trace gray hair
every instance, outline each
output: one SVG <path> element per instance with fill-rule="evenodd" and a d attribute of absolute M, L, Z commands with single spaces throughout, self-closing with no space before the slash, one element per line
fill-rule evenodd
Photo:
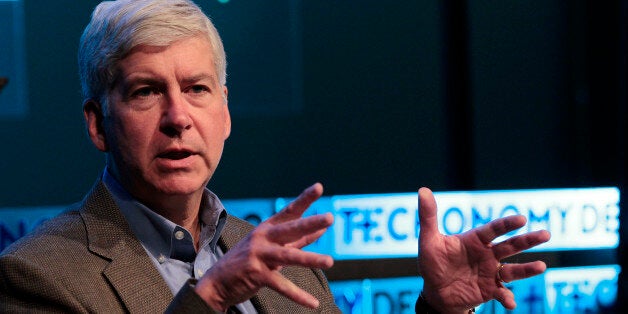
<path fill-rule="evenodd" d="M 103 107 L 103 112 L 107 112 L 106 95 L 113 86 L 118 62 L 126 57 L 134 47 L 141 45 L 159 46 L 164 47 L 169 45 L 178 40 L 200 35 L 208 39 L 212 49 L 213 60 L 217 73 L 218 79 L 222 85 L 226 85 L 226 57 L 221 39 L 216 29 L 210 20 L 195 3 L 189 0 L 120 0 L 102 2 L 93 11 L 91 21 L 86 27 L 81 37 L 78 56 L 79 72 L 83 96 L 85 100 L 92 99 L 100 101 Z"/>

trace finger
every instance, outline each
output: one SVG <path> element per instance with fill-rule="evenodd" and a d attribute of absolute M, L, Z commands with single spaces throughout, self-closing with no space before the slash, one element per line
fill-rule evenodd
<path fill-rule="evenodd" d="M 430 241 L 430 238 L 438 234 L 439 234 L 438 228 L 437 215 L 437 205 L 435 199 L 431 190 L 427 188 L 423 187 L 418 190 L 419 198 L 419 205 L 420 227 L 420 240 L 425 241 Z"/>
<path fill-rule="evenodd" d="M 276 291 L 292 300 L 301 305 L 314 309 L 319 306 L 319 301 L 313 296 L 307 292 L 303 290 L 297 286 L 292 282 L 284 277 L 277 271 L 270 272 L 269 278 L 266 284 L 268 287 Z"/>
<path fill-rule="evenodd" d="M 513 255 L 526 250 L 533 247 L 546 242 L 550 240 L 550 233 L 545 230 L 541 230 L 532 232 L 510 238 L 493 246 L 493 250 L 495 257 L 499 260 Z"/>
<path fill-rule="evenodd" d="M 322 268 L 327 269 L 334 265 L 331 256 L 322 254 L 305 251 L 296 248 L 275 246 L 273 247 L 266 247 L 261 254 L 262 260 L 267 263 L 272 270 L 280 266 L 285 266 L 289 265 L 306 267 L 311 268 Z"/>
<path fill-rule="evenodd" d="M 268 239 L 273 242 L 283 245 L 297 240 L 303 237 L 327 228 L 333 223 L 333 216 L 329 213 L 312 216 L 291 221 L 278 224 L 273 226 L 268 229 Z"/>
<path fill-rule="evenodd" d="M 483 244 L 489 245 L 494 239 L 509 232 L 520 228 L 524 226 L 526 222 L 526 218 L 521 215 L 514 215 L 497 219 L 485 225 L 479 227 L 475 229 L 476 234 Z"/>
<path fill-rule="evenodd" d="M 320 238 L 327 230 L 327 228 L 316 231 L 316 232 L 307 235 L 293 242 L 285 244 L 288 247 L 299 248 L 299 249 L 304 247 L 314 242 Z"/>
<path fill-rule="evenodd" d="M 500 271 L 500 276 L 503 281 L 508 282 L 527 278 L 543 273 L 546 269 L 546 264 L 541 261 L 536 261 L 534 262 L 525 263 L 519 264 L 504 264 Z"/>
<path fill-rule="evenodd" d="M 516 306 L 516 304 L 514 300 L 514 295 L 512 291 L 507 288 L 503 287 L 501 287 L 496 290 L 494 297 L 497 301 L 501 303 L 506 309 L 513 310 Z"/>
<path fill-rule="evenodd" d="M 269 218 L 268 221 L 274 224 L 279 223 L 290 220 L 296 219 L 302 216 L 302 215 L 313 202 L 319 199 L 323 192 L 323 187 L 321 183 L 316 183 L 311 186 L 307 188 L 294 200 L 290 203 L 278 213 Z"/>

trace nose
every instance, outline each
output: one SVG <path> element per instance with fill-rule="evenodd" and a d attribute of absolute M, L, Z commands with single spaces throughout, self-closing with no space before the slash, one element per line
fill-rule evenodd
<path fill-rule="evenodd" d="M 171 93 L 167 98 L 161 119 L 160 128 L 163 133 L 171 137 L 180 137 L 182 133 L 192 127 L 191 123 L 192 121 L 188 111 L 188 105 L 187 103 L 180 93 Z"/>

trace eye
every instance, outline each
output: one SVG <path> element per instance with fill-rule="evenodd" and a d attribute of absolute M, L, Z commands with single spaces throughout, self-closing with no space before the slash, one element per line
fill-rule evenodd
<path fill-rule="evenodd" d="M 209 88 L 203 85 L 193 85 L 187 90 L 190 92 L 195 94 L 199 94 L 205 92 L 209 92 Z"/>
<path fill-rule="evenodd" d="M 134 91 L 131 95 L 134 98 L 142 98 L 149 97 L 157 93 L 157 91 L 152 87 L 150 87 L 146 86 L 148 87 L 143 87 L 138 89 Z"/>

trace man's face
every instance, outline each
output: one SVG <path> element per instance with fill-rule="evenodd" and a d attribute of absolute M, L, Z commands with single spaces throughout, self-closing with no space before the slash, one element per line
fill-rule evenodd
<path fill-rule="evenodd" d="M 109 94 L 109 109 L 102 121 L 101 136 L 93 136 L 87 110 L 88 128 L 93 141 L 100 150 L 109 151 L 108 164 L 113 175 L 138 199 L 172 195 L 191 195 L 201 192 L 213 174 L 219 162 L 225 141 L 229 135 L 231 124 L 226 100 L 227 89 L 218 82 L 209 42 L 203 37 L 193 37 L 175 42 L 167 47 L 140 46 L 133 49 L 127 57 L 120 61 L 114 87 Z"/>

